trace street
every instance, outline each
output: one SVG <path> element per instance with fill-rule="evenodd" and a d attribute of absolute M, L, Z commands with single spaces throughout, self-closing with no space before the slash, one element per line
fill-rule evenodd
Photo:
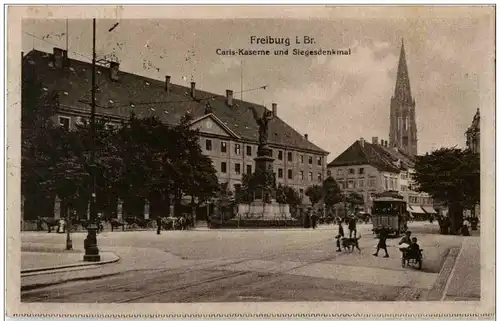
<path fill-rule="evenodd" d="M 461 237 L 439 235 L 437 224 L 432 225 L 427 222 L 417 222 L 409 225 L 424 251 L 423 267 L 420 272 L 414 268 L 402 268 L 397 244 L 400 238 L 388 240 L 390 258 L 384 258 L 381 251 L 378 257 L 372 256 L 377 242 L 370 230 L 371 224 L 359 225 L 361 254 L 356 249 L 352 253 L 336 252 L 335 237 L 338 229 L 334 226 L 323 226 L 316 230 L 308 229 L 273 230 L 169 231 L 158 235 L 153 231 L 127 232 L 104 232 L 98 236 L 100 250 L 112 251 L 122 258 L 120 262 L 102 266 L 98 269 L 114 269 L 118 272 L 112 276 L 91 280 L 69 282 L 21 292 L 22 302 L 61 302 L 110 303 L 133 302 L 232 302 L 255 301 L 371 301 L 424 300 L 436 281 L 449 249 L 461 247 Z M 65 235 L 31 232 L 22 234 L 23 246 L 64 245 Z M 74 233 L 73 240 L 75 249 L 83 247 L 84 233 Z"/>

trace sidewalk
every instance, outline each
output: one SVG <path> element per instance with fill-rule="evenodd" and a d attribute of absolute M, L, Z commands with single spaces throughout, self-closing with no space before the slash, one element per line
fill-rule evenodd
<path fill-rule="evenodd" d="M 114 248 L 102 248 L 100 253 L 102 260 L 104 253 L 111 253 L 121 259 L 115 262 L 117 263 L 85 266 L 81 265 L 77 267 L 56 270 L 40 273 L 27 273 L 21 276 L 21 291 L 26 291 L 58 284 L 74 281 L 89 280 L 102 278 L 128 272 L 147 269 L 151 270 L 158 269 L 174 269 L 191 266 L 196 266 L 200 264 L 214 263 L 218 260 L 209 261 L 211 260 L 186 260 L 167 252 L 158 249 L 150 248 L 112 247 Z M 83 253 L 77 253 L 79 259 L 82 259 Z"/>
<path fill-rule="evenodd" d="M 117 262 L 119 260 L 118 256 L 111 252 L 100 252 L 101 260 L 98 262 L 87 262 L 83 261 L 83 257 L 84 253 L 79 251 L 71 252 L 73 251 L 66 251 L 62 252 L 21 252 L 21 273 L 25 274 L 71 268 L 76 267 L 85 267 L 106 264 Z"/>
<path fill-rule="evenodd" d="M 449 280 L 442 299 L 446 301 L 480 300 L 481 295 L 480 262 L 480 237 L 466 237 L 463 242 L 461 251 L 458 255 L 457 259 Z"/>

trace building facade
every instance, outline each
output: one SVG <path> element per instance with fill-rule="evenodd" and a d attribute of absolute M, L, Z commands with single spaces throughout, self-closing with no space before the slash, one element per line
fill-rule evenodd
<path fill-rule="evenodd" d="M 478 107 L 476 113 L 474 116 L 472 122 L 470 126 L 465 133 L 466 139 L 466 145 L 468 149 L 475 153 L 480 154 L 480 112 Z M 471 210 L 471 215 L 480 218 L 480 204 L 478 204 Z"/>
<path fill-rule="evenodd" d="M 474 116 L 472 122 L 470 126 L 465 133 L 466 139 L 466 147 L 475 153 L 479 154 L 480 152 L 480 112 L 478 107 L 476 113 Z"/>
<path fill-rule="evenodd" d="M 253 173 L 255 169 L 254 159 L 257 155 L 258 139 L 258 128 L 250 109 L 253 105 L 261 114 L 267 107 L 235 99 L 232 90 L 226 90 L 226 95 L 219 95 L 199 90 L 192 81 L 189 88 L 171 83 L 171 77 L 167 75 L 164 82 L 121 71 L 117 62 L 111 62 L 104 66 L 96 66 L 96 118 L 105 119 L 109 126 L 119 126 L 128 120 L 132 112 L 139 118 L 157 116 L 162 122 L 172 125 L 177 124 L 187 112 L 192 116 L 192 128 L 199 130 L 200 137 L 199 141 L 203 152 L 212 159 L 220 183 L 228 183 L 228 188 L 234 191 L 235 185 L 240 184 L 244 173 Z M 34 50 L 23 56 L 23 73 L 30 68 L 43 83 L 43 91 L 58 91 L 60 99 L 60 105 L 56 115 L 52 117 L 54 122 L 69 129 L 74 129 L 78 123 L 89 119 L 90 109 L 91 65 L 85 62 L 69 58 L 65 50 L 54 48 L 54 53 L 47 53 Z M 272 110 L 274 117 L 269 126 L 269 146 L 273 149 L 274 167 L 277 183 L 290 186 L 303 194 L 306 188 L 315 184 L 320 184 L 326 175 L 326 158 L 329 153 L 309 141 L 307 134 L 301 135 L 279 117 L 277 104 L 273 103 Z"/>
<path fill-rule="evenodd" d="M 377 137 L 372 137 L 372 143 L 367 142 L 362 138 L 356 141 L 335 159 L 327 165 L 331 173 L 338 183 L 342 191 L 347 195 L 353 192 L 357 193 L 363 196 L 365 212 L 371 213 L 371 209 L 373 205 L 372 201 L 376 194 L 386 191 L 398 191 L 404 197 L 408 204 L 408 211 L 415 214 L 413 216 L 433 214 L 437 213 L 433 208 L 433 200 L 425 193 L 420 193 L 413 190 L 411 175 L 413 172 L 414 161 L 412 157 L 402 152 L 396 147 L 389 147 L 388 141 L 383 140 L 379 143 Z"/>
<path fill-rule="evenodd" d="M 390 114 L 389 146 L 398 148 L 411 156 L 416 156 L 418 151 L 417 146 L 417 132 L 415 108 L 415 99 L 412 97 L 408 70 L 404 46 L 404 43 L 402 42 L 396 79 L 394 95 L 391 97 Z"/>

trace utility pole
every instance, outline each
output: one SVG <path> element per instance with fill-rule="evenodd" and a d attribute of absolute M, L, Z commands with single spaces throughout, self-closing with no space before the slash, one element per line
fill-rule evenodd
<path fill-rule="evenodd" d="M 84 261 L 96 262 L 100 261 L 100 257 L 97 242 L 96 206 L 96 196 L 95 150 L 95 123 L 96 103 L 95 99 L 96 89 L 95 78 L 96 70 L 95 72 L 96 64 L 96 20 L 94 17 L 93 22 L 93 41 L 92 64 L 92 69 L 91 108 L 90 128 L 91 132 L 90 168 L 91 175 L 90 191 L 91 189 L 90 204 L 90 223 L 87 228 L 88 233 L 84 243 L 85 250 Z"/>

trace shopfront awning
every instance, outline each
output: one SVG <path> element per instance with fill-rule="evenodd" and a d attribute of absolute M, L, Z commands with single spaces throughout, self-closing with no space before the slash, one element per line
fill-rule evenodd
<path fill-rule="evenodd" d="M 422 207 L 425 212 L 429 214 L 437 214 L 437 213 L 434 209 L 433 207 L 427 207 L 429 206 L 425 207 L 426 206 Z"/>
<path fill-rule="evenodd" d="M 413 205 L 411 206 L 410 206 L 412 210 L 410 211 L 411 213 L 420 214 L 426 214 L 426 212 L 419 206 Z"/>
<path fill-rule="evenodd" d="M 409 213 L 413 212 L 413 211 L 410 205 L 407 204 L 407 212 L 411 212 Z"/>

